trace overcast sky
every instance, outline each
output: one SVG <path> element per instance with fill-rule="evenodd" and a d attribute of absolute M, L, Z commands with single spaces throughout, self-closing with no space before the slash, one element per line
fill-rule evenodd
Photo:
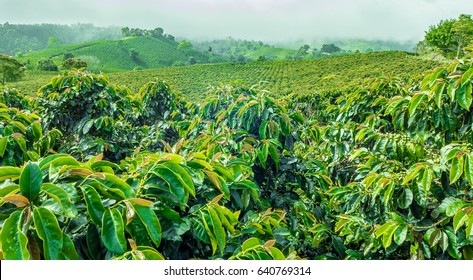
<path fill-rule="evenodd" d="M 457 18 L 460 13 L 473 14 L 473 0 L 61 0 L 0 0 L 0 23 L 61 23 L 65 24 L 82 23 L 92 23 L 98 26 L 124 26 L 146 28 L 162 27 L 166 32 L 176 36 L 192 38 L 222 38 L 228 36 L 236 38 L 262 40 L 275 42 L 300 39 L 311 40 L 319 38 L 355 38 L 401 40 L 420 40 L 429 26 L 437 23 L 442 19 Z"/>

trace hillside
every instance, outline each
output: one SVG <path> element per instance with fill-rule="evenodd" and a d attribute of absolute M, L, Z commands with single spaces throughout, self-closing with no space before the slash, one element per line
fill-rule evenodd
<path fill-rule="evenodd" d="M 157 78 L 166 80 L 174 90 L 185 95 L 187 99 L 199 100 L 203 97 L 208 87 L 217 85 L 221 83 L 239 81 L 247 85 L 253 85 L 262 82 L 264 88 L 279 96 L 287 95 L 292 93 L 305 94 L 312 94 L 318 92 L 341 91 L 360 84 L 365 80 L 380 75 L 388 75 L 399 76 L 407 80 L 439 65 L 438 62 L 420 59 L 415 56 L 402 52 L 377 52 L 348 55 L 340 57 L 331 57 L 308 60 L 256 62 L 246 63 L 229 63 L 196 65 L 179 67 L 167 67 L 158 69 L 112 73 L 108 74 L 112 82 L 119 85 L 125 85 L 136 93 L 144 83 Z M 15 84 L 22 92 L 33 94 L 42 85 L 47 83 L 53 75 L 46 72 L 35 72 L 27 71 L 27 75 L 24 80 Z"/>
<path fill-rule="evenodd" d="M 95 71 L 99 71 L 110 72 L 124 70 L 132 70 L 138 67 L 145 69 L 156 68 L 168 66 L 175 64 L 184 64 L 188 61 L 190 57 L 194 57 L 197 63 L 206 63 L 210 61 L 219 61 L 219 57 L 191 49 L 189 50 L 181 50 L 177 49 L 179 43 L 164 37 L 158 39 L 150 36 L 141 36 L 137 37 L 129 37 L 118 40 L 103 40 L 85 43 L 69 45 L 44 50 L 26 55 L 21 59 L 31 68 L 34 68 L 38 60 L 45 58 L 52 58 L 55 64 L 59 66 L 63 60 L 64 54 L 71 53 L 76 57 L 82 58 L 88 62 L 89 68 Z M 130 55 L 134 51 L 136 55 Z"/>

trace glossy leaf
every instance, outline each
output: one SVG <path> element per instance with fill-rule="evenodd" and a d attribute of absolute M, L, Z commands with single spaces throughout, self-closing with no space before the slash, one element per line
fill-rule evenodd
<path fill-rule="evenodd" d="M 2 246 L 3 257 L 7 260 L 26 260 L 30 258 L 30 254 L 27 247 L 28 239 L 26 235 L 22 231 L 23 211 L 14 211 L 5 221 L 2 227 L 2 230 L 0 235 L 0 239 Z"/>
<path fill-rule="evenodd" d="M 38 165 L 32 162 L 28 162 L 21 172 L 19 184 L 20 184 L 20 191 L 22 195 L 26 197 L 31 201 L 35 200 L 39 194 L 43 180 L 41 171 Z"/>
<path fill-rule="evenodd" d="M 123 220 L 121 215 L 117 209 L 105 209 L 102 220 L 102 229 L 101 238 L 106 248 L 112 252 L 116 254 L 123 254 L 126 250 L 127 244 L 124 233 L 124 225 Z"/>
<path fill-rule="evenodd" d="M 60 255 L 63 245 L 63 234 L 59 225 L 58 221 L 55 216 L 51 211 L 47 209 L 42 207 L 37 207 L 39 208 L 34 208 L 33 213 L 34 224 L 39 237 L 43 242 L 43 252 L 45 259 L 51 260 L 55 260 L 59 259 Z"/>

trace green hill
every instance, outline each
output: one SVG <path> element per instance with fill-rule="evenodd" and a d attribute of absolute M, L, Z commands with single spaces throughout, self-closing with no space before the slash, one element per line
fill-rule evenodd
<path fill-rule="evenodd" d="M 235 63 L 204 64 L 179 67 L 169 67 L 147 70 L 110 73 L 109 77 L 112 82 L 129 87 L 133 92 L 137 92 L 144 83 L 158 78 L 167 81 L 174 90 L 185 95 L 187 99 L 198 100 L 203 97 L 208 87 L 217 85 L 221 83 L 238 81 L 247 85 L 253 85 L 262 82 L 264 88 L 279 96 L 286 96 L 290 94 L 312 94 L 320 92 L 337 91 L 343 91 L 353 86 L 358 86 L 366 80 L 381 75 L 387 75 L 398 76 L 407 80 L 439 65 L 438 62 L 420 59 L 413 55 L 403 52 L 375 52 L 323 58 L 308 60 Z M 53 74 L 46 75 L 44 71 L 36 72 L 27 71 L 27 75 L 23 81 L 15 84 L 22 92 L 33 94 L 42 85 L 47 83 Z"/>
<path fill-rule="evenodd" d="M 63 60 L 64 54 L 71 53 L 76 57 L 82 58 L 89 64 L 89 68 L 95 71 L 100 71 L 109 72 L 125 70 L 132 70 L 138 67 L 145 69 L 157 68 L 179 64 L 183 65 L 188 61 L 190 57 L 194 57 L 197 63 L 217 62 L 222 60 L 217 56 L 192 49 L 188 50 L 179 50 L 177 47 L 179 43 L 163 37 L 159 39 L 149 36 L 141 36 L 137 37 L 129 37 L 118 40 L 104 40 L 78 44 L 68 45 L 44 50 L 26 55 L 21 59 L 31 68 L 34 68 L 38 60 L 45 58 L 52 58 L 55 64 L 60 66 Z M 135 52 L 136 56 L 130 55 L 131 52 Z"/>
<path fill-rule="evenodd" d="M 284 48 L 266 47 L 265 47 L 246 53 L 245 55 L 253 60 L 257 60 L 258 58 L 263 57 L 266 59 L 271 60 L 287 60 L 290 56 L 294 56 L 297 52 L 296 50 L 292 50 Z"/>

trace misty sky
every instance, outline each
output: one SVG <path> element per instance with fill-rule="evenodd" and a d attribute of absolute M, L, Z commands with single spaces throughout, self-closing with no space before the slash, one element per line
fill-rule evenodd
<path fill-rule="evenodd" d="M 457 18 L 460 13 L 473 14 L 473 0 L 114 0 L 0 0 L 0 23 L 61 23 L 65 24 L 82 23 L 92 23 L 98 26 L 124 26 L 146 28 L 162 27 L 168 33 L 181 37 L 208 39 L 230 36 L 236 38 L 262 40 L 275 42 L 300 39 L 311 40 L 319 38 L 355 38 L 397 40 L 421 40 L 429 26 L 437 23 L 442 19 Z"/>

